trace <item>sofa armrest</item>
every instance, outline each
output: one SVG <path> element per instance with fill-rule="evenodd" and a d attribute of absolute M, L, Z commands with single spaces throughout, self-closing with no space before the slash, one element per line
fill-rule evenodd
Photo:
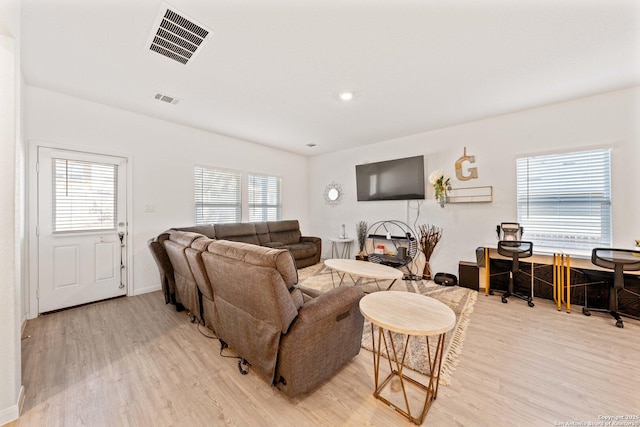
<path fill-rule="evenodd" d="M 310 242 L 315 244 L 320 243 L 321 243 L 322 239 L 318 237 L 310 236 L 301 236 L 300 241 L 301 242 Z"/>
<path fill-rule="evenodd" d="M 155 239 L 151 239 L 146 242 L 149 248 L 159 270 L 161 286 L 165 299 L 165 303 L 175 303 L 176 301 L 174 274 L 173 268 L 171 262 L 163 245 Z"/>
<path fill-rule="evenodd" d="M 316 263 L 320 262 L 322 251 L 322 239 L 318 237 L 310 236 L 303 236 L 300 238 L 300 242 L 308 242 L 313 243 L 316 247 L 316 255 L 313 261 L 315 263 Z"/>
<path fill-rule="evenodd" d="M 316 298 L 324 294 L 324 292 L 311 288 L 297 284 L 296 286 L 295 284 L 295 288 L 300 290 L 304 295 L 312 298 Z"/>
<path fill-rule="evenodd" d="M 334 318 L 338 321 L 342 320 L 346 312 L 347 314 L 353 305 L 358 305 L 359 300 L 364 296 L 364 292 L 358 287 L 339 287 L 323 294 L 306 303 L 299 311 L 296 322 L 313 323 L 319 322 L 327 318 Z"/>
<path fill-rule="evenodd" d="M 295 396 L 311 390 L 327 379 L 359 353 L 363 329 L 363 317 L 359 309 L 359 301 L 364 294 L 359 287 L 341 287 L 332 290 L 309 301 L 299 310 L 298 315 L 287 333 L 281 337 L 279 354 L 275 380 L 277 387 L 289 396 Z"/>

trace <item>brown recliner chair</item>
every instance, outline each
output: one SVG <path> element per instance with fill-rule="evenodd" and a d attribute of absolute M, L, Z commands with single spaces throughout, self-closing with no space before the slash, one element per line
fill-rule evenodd
<path fill-rule="evenodd" d="M 197 284 L 188 262 L 186 255 L 186 250 L 197 238 L 205 238 L 201 234 L 189 232 L 175 231 L 170 231 L 168 239 L 163 242 L 169 259 L 173 268 L 176 295 L 185 309 L 189 311 L 193 321 L 197 320 L 202 323 L 202 316 L 200 308 L 200 298 Z"/>
<path fill-rule="evenodd" d="M 202 255 L 205 267 L 213 289 L 216 311 L 216 332 L 219 338 L 245 360 L 262 376 L 289 396 L 295 396 L 311 390 L 327 379 L 359 353 L 363 326 L 363 318 L 359 311 L 358 304 L 363 295 L 362 290 L 356 287 L 340 287 L 305 302 L 301 291 L 295 287 L 297 280 L 297 272 L 293 257 L 289 251 L 230 241 L 213 241 Z"/>

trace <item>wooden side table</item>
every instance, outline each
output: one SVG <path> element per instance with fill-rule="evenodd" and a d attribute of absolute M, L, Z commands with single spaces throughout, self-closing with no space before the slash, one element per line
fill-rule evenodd
<path fill-rule="evenodd" d="M 373 395 L 415 424 L 421 424 L 437 394 L 446 332 L 450 331 L 455 326 L 456 320 L 454 312 L 446 305 L 432 298 L 420 294 L 396 291 L 370 293 L 360 300 L 360 310 L 364 317 L 371 322 L 373 351 L 375 389 Z M 429 382 L 425 385 L 403 373 L 405 356 L 412 336 L 424 336 L 427 344 L 427 356 L 429 360 Z M 399 379 L 406 409 L 399 408 L 380 394 L 395 377 Z M 405 381 L 409 382 L 425 392 L 424 405 L 420 413 L 415 416 L 410 408 Z M 389 364 L 390 374 L 380 382 L 380 368 L 383 345 Z M 392 331 L 406 335 L 406 339 L 403 354 L 398 354 L 397 347 L 393 339 Z M 436 351 L 432 354 L 429 349 L 429 337 L 437 337 Z M 378 327 L 377 344 L 374 332 L 374 325 Z M 390 347 L 395 361 L 390 356 Z"/>

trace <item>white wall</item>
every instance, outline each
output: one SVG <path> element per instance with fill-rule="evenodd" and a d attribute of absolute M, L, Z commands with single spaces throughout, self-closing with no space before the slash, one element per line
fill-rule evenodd
<path fill-rule="evenodd" d="M 310 160 L 310 210 L 312 214 L 312 233 L 325 239 L 339 234 L 340 224 L 345 223 L 349 234 L 355 237 L 355 223 L 361 220 L 372 222 L 383 220 L 407 221 L 407 203 L 402 201 L 356 202 L 355 164 L 425 154 L 425 174 L 439 168 L 449 176 L 453 187 L 493 186 L 494 202 L 485 204 L 450 204 L 441 209 L 433 198 L 433 191 L 429 185 L 428 199 L 421 206 L 418 224 L 428 223 L 443 227 L 443 237 L 431 260 L 432 272 L 442 271 L 457 274 L 459 260 L 475 261 L 475 248 L 482 244 L 496 241 L 495 227 L 502 221 L 516 221 L 515 158 L 524 155 L 606 146 L 612 147 L 612 181 L 613 245 L 617 247 L 632 247 L 635 239 L 640 239 L 640 222 L 637 218 L 640 206 L 636 183 L 638 164 L 640 160 L 640 88 L 636 87 L 475 122 L 315 157 Z M 454 165 L 466 146 L 468 155 L 475 155 L 478 179 L 463 182 L 456 180 Z M 331 180 L 342 184 L 345 194 L 342 204 L 336 207 L 327 206 L 322 196 L 324 188 Z M 414 200 L 410 205 L 410 226 L 414 224 L 417 204 Z M 327 244 L 323 255 L 328 256 Z"/>
<path fill-rule="evenodd" d="M 24 234 L 24 200 L 21 196 L 24 181 L 20 173 L 22 169 L 22 141 L 20 137 L 20 114 L 21 80 L 19 67 L 20 55 L 19 43 L 20 25 L 20 3 L 11 1 L 0 3 L 0 232 L 3 237 L 3 244 L 0 250 L 0 337 L 0 426 L 18 417 L 21 388 L 21 348 L 20 344 L 21 320 L 22 255 L 23 251 L 22 238 Z"/>
<path fill-rule="evenodd" d="M 197 164 L 272 174 L 283 177 L 283 219 L 300 219 L 302 232 L 309 229 L 307 190 L 307 158 L 256 144 L 183 126 L 30 86 L 26 87 L 25 94 L 25 134 L 31 145 L 57 146 L 101 153 L 128 156 L 131 162 L 132 175 L 130 185 L 132 190 L 129 220 L 130 243 L 133 255 L 133 294 L 160 289 L 158 270 L 146 245 L 148 239 L 171 227 L 194 225 L 193 166 Z M 155 212 L 145 212 L 146 205 L 155 205 Z M 180 108 L 168 104 L 166 108 Z"/>

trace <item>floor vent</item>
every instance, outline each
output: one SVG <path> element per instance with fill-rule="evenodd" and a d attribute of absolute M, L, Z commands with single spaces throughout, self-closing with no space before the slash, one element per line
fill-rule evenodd
<path fill-rule="evenodd" d="M 177 12 L 164 3 L 155 22 L 147 44 L 148 49 L 159 54 L 185 65 L 189 63 L 193 60 L 204 44 L 211 31 L 182 14 Z"/>
<path fill-rule="evenodd" d="M 154 97 L 157 100 L 168 103 L 174 105 L 181 101 L 180 100 L 180 99 L 166 95 L 160 93 L 156 93 Z"/>

